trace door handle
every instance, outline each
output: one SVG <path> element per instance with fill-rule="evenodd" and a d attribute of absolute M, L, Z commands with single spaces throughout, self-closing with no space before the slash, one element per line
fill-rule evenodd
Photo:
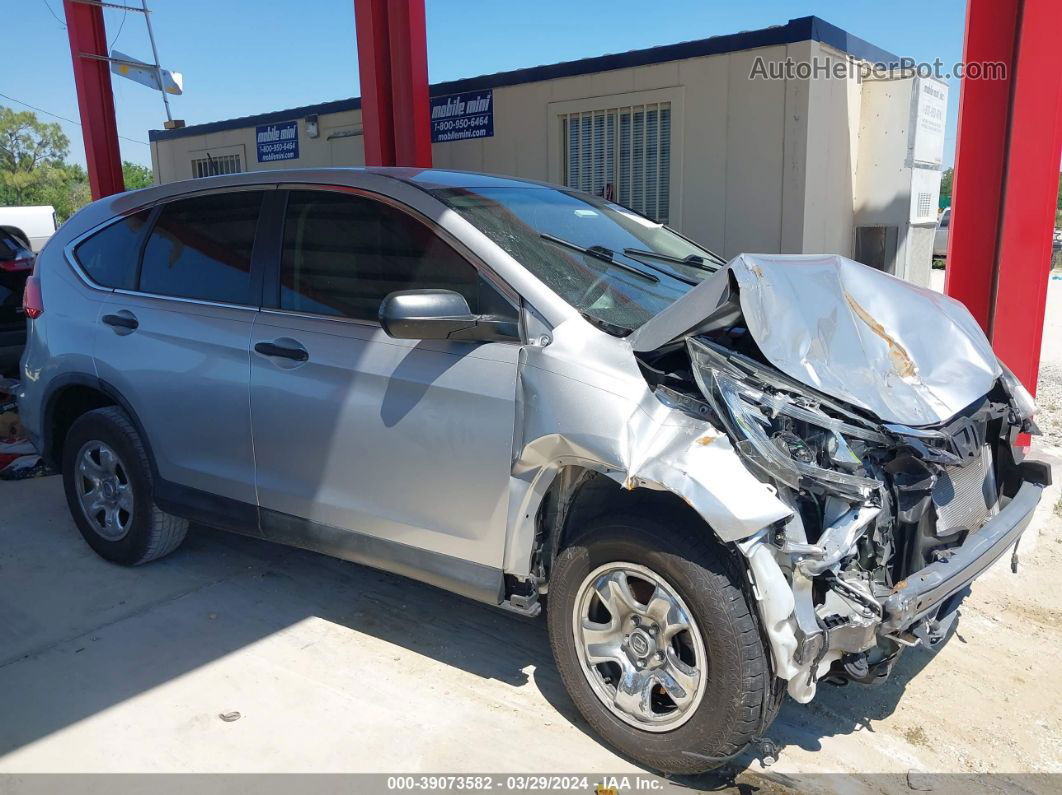
<path fill-rule="evenodd" d="M 307 361 L 309 357 L 308 352 L 304 349 L 300 347 L 287 347 L 268 342 L 261 342 L 254 344 L 255 351 L 266 356 L 286 358 L 301 362 Z"/>
<path fill-rule="evenodd" d="M 102 322 L 113 327 L 127 329 L 131 331 L 137 329 L 139 324 L 135 316 L 128 314 L 107 314 L 102 317 Z"/>

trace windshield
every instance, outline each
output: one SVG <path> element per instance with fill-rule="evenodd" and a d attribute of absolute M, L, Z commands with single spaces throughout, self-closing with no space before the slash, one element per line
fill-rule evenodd
<path fill-rule="evenodd" d="M 670 229 L 611 202 L 579 192 L 530 185 L 517 187 L 454 188 L 433 191 L 434 195 L 473 224 L 580 312 L 613 333 L 624 333 L 637 328 L 724 264 L 722 259 Z"/>

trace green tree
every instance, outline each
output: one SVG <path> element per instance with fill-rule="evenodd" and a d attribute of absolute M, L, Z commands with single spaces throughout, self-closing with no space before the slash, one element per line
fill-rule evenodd
<path fill-rule="evenodd" d="M 940 188 L 940 199 L 939 204 L 941 208 L 950 206 L 951 202 L 952 190 L 954 174 L 954 168 L 949 167 L 942 172 Z"/>
<path fill-rule="evenodd" d="M 65 162 L 69 149 L 69 140 L 58 124 L 41 122 L 32 112 L 19 112 L 0 106 L 0 205 L 50 205 L 54 207 L 58 220 L 62 222 L 92 199 L 86 173 L 83 167 Z"/>
<path fill-rule="evenodd" d="M 34 194 L 32 204 L 53 205 L 58 221 L 63 222 L 84 205 L 91 201 L 91 194 L 86 172 L 82 166 L 75 164 L 65 164 L 52 170 L 48 178 Z"/>
<path fill-rule="evenodd" d="M 1059 190 L 1057 198 L 1056 211 L 1056 218 L 1055 227 L 1062 227 L 1062 173 L 1060 173 L 1059 182 Z"/>
<path fill-rule="evenodd" d="M 153 173 L 151 169 L 145 166 L 128 161 L 123 161 L 122 165 L 123 171 L 123 176 L 126 190 L 133 190 L 151 186 L 154 182 Z"/>
<path fill-rule="evenodd" d="M 6 107 L 0 107 L 0 198 L 3 202 L 17 205 L 29 203 L 40 189 L 57 178 L 56 170 L 64 168 L 64 162 L 69 150 L 69 140 L 57 123 L 41 122 L 34 113 L 26 111 L 18 112 Z"/>

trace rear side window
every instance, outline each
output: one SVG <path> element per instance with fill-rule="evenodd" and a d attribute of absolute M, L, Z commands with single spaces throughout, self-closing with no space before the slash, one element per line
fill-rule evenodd
<path fill-rule="evenodd" d="M 120 289 L 134 289 L 136 285 L 136 272 L 142 239 L 150 214 L 150 210 L 144 210 L 119 220 L 81 242 L 75 249 L 74 257 L 93 282 L 105 287 Z"/>
<path fill-rule="evenodd" d="M 473 312 L 478 312 L 483 288 L 490 289 L 481 279 L 476 269 L 426 226 L 400 210 L 368 198 L 327 191 L 292 191 L 288 198 L 283 237 L 280 305 L 282 309 L 376 321 L 382 299 L 395 290 L 435 288 L 454 290 L 466 297 Z"/>
<path fill-rule="evenodd" d="M 251 269 L 251 253 L 263 192 L 252 191 L 211 195 L 175 201 L 164 206 L 148 238 L 141 270 L 139 289 L 148 293 L 236 304 L 257 305 L 259 300 L 254 293 Z"/>

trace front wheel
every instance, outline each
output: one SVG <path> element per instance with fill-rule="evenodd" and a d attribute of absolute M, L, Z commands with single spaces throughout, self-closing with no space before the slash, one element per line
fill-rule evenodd
<path fill-rule="evenodd" d="M 732 562 L 723 549 L 705 539 L 708 528 L 662 523 L 650 517 L 613 516 L 596 521 L 559 555 L 551 573 L 548 622 L 552 649 L 564 684 L 580 712 L 605 740 L 625 754 L 653 768 L 674 773 L 694 773 L 712 769 L 742 749 L 773 716 L 776 705 L 772 677 L 764 645 Z"/>

